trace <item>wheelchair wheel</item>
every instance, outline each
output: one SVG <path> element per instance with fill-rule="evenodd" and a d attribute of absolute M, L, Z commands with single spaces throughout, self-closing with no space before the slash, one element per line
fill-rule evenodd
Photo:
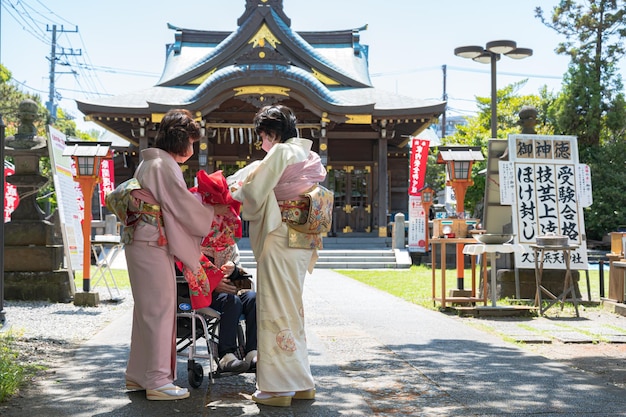
<path fill-rule="evenodd" d="M 239 356 L 239 358 L 243 360 L 245 357 L 245 348 L 246 344 L 245 335 L 245 331 L 244 327 L 245 325 L 245 321 L 240 321 L 237 327 L 237 340 L 238 344 L 237 349 L 237 356 Z"/>
<path fill-rule="evenodd" d="M 199 388 L 201 386 L 204 376 L 203 371 L 203 367 L 199 364 L 192 360 L 188 360 L 188 381 L 191 387 L 195 388 Z"/>

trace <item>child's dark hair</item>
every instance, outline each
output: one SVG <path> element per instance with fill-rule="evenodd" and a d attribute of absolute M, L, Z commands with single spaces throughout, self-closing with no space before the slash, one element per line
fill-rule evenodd
<path fill-rule="evenodd" d="M 296 125 L 296 118 L 293 112 L 289 107 L 282 105 L 269 105 L 260 109 L 255 116 L 253 121 L 256 133 L 258 134 L 263 131 L 269 134 L 275 134 L 278 139 L 282 142 L 294 137 L 298 136 Z"/>
<path fill-rule="evenodd" d="M 194 120 L 193 115 L 189 110 L 183 109 L 172 109 L 167 112 L 161 121 L 156 138 L 155 147 L 176 155 L 185 155 L 188 149 L 190 140 L 194 142 L 198 141 L 201 136 L 199 124 Z"/>

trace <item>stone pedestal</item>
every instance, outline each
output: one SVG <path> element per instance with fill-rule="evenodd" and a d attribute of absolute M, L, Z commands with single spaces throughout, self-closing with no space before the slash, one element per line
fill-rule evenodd
<path fill-rule="evenodd" d="M 99 293 L 93 292 L 77 292 L 74 296 L 74 305 L 79 306 L 94 307 L 99 304 Z"/>
<path fill-rule="evenodd" d="M 516 298 L 515 275 L 515 271 L 507 269 L 497 270 L 497 295 L 498 299 L 507 297 L 512 298 Z M 535 269 L 519 269 L 520 295 L 520 299 L 535 299 L 536 291 Z M 561 294 L 563 291 L 564 280 L 566 271 L 562 270 L 554 270 L 544 269 L 542 281 L 542 285 L 554 294 Z M 571 270 L 574 289 L 577 298 L 581 298 L 579 283 L 580 275 L 578 270 Z"/>
<path fill-rule="evenodd" d="M 75 292 L 74 282 L 67 269 L 63 269 L 64 250 L 59 218 L 56 214 L 48 220 L 36 201 L 38 191 L 48 180 L 39 173 L 39 161 L 41 157 L 48 156 L 45 139 L 36 137 L 35 146 L 30 149 L 21 149 L 5 148 L 6 154 L 14 158 L 15 174 L 7 177 L 7 182 L 17 187 L 21 202 L 11 216 L 11 221 L 5 224 L 4 269 L 5 286 L 4 295 L 6 300 L 47 300 L 55 302 L 71 302 Z M 14 142 L 7 138 L 7 145 Z"/>

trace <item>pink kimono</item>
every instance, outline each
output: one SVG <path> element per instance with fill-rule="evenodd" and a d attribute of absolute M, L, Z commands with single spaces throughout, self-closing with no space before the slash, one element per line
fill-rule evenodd
<path fill-rule="evenodd" d="M 144 190 L 150 193 L 160 206 L 163 220 L 162 230 L 166 240 L 165 246 L 159 244 L 160 231 L 157 226 L 140 220 L 135 226 L 133 241 L 124 247 L 134 301 L 133 320 L 130 353 L 125 377 L 147 389 L 153 389 L 173 382 L 176 376 L 176 307 L 177 299 L 174 263 L 176 258 L 182 262 L 192 271 L 201 271 L 200 258 L 200 241 L 209 233 L 214 216 L 213 207 L 201 204 L 188 189 L 179 166 L 172 156 L 160 149 L 150 148 L 142 151 L 143 160 L 134 175 Z"/>

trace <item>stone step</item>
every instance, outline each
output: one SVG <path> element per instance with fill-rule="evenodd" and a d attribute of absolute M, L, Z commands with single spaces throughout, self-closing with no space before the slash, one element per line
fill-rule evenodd
<path fill-rule="evenodd" d="M 370 250 L 360 249 L 358 250 L 321 250 L 319 253 L 319 258 L 316 264 L 316 268 L 329 269 L 367 269 L 410 268 L 411 264 L 410 256 L 405 252 L 401 251 L 387 250 Z M 251 250 L 240 250 L 240 263 L 245 268 L 256 268 L 256 262 Z"/>

